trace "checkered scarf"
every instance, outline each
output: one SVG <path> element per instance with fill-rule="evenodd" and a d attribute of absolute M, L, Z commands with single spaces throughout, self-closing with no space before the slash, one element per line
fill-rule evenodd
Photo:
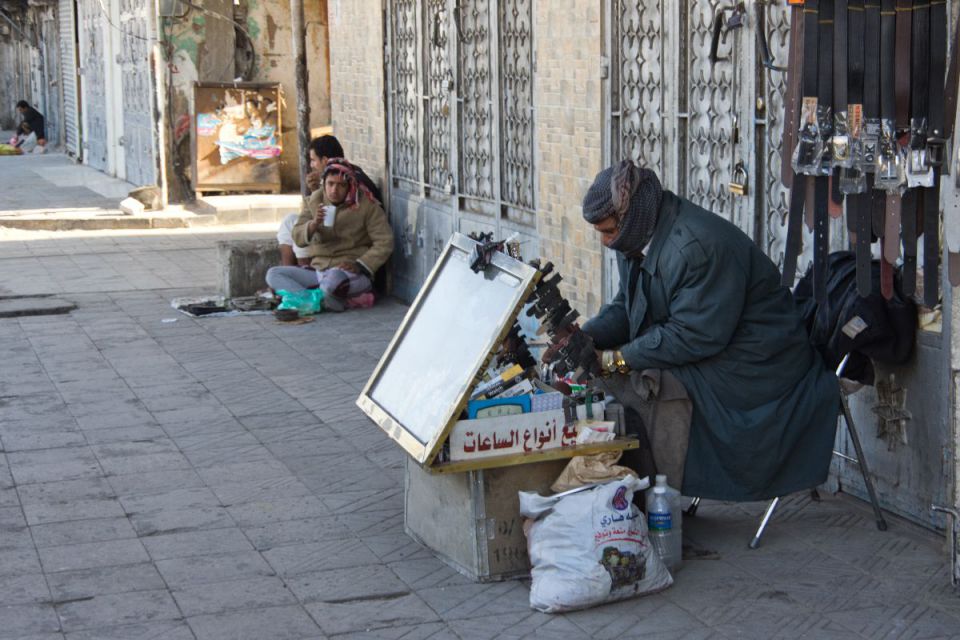
<path fill-rule="evenodd" d="M 346 197 L 342 206 L 349 208 L 353 208 L 357 206 L 360 198 L 362 196 L 371 201 L 378 202 L 370 190 L 358 176 L 358 168 L 353 165 L 344 158 L 331 158 L 327 162 L 322 174 L 322 181 L 330 174 L 336 174 L 341 176 L 348 182 L 348 192 Z"/>
<path fill-rule="evenodd" d="M 628 159 L 597 174 L 583 201 L 583 216 L 588 223 L 595 224 L 613 215 L 618 223 L 618 235 L 609 247 L 627 255 L 637 254 L 645 247 L 653 236 L 662 200 L 662 187 L 658 177 L 652 170 L 639 168 Z"/>

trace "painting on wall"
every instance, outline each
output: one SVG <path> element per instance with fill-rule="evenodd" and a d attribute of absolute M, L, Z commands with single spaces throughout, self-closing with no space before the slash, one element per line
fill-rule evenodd
<path fill-rule="evenodd" d="M 245 83 L 196 83 L 195 88 L 195 152 L 194 163 L 196 192 L 222 191 L 233 192 L 280 192 L 280 158 L 282 149 L 281 128 L 281 97 L 279 84 Z"/>

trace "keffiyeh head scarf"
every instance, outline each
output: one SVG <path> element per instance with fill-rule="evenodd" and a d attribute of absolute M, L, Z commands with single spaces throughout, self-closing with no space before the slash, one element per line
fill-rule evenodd
<path fill-rule="evenodd" d="M 330 174 L 336 174 L 341 176 L 347 181 L 348 187 L 348 192 L 342 206 L 350 208 L 356 207 L 361 196 L 373 202 L 378 202 L 369 189 L 358 176 L 358 169 L 344 158 L 331 158 L 327 162 L 322 174 L 322 181 Z"/>
<path fill-rule="evenodd" d="M 585 221 L 596 224 L 613 215 L 618 223 L 619 233 L 608 248 L 630 255 L 640 253 L 653 236 L 662 200 L 662 187 L 658 177 L 652 170 L 639 168 L 629 160 L 624 160 L 598 174 L 583 200 L 582 208 Z"/>

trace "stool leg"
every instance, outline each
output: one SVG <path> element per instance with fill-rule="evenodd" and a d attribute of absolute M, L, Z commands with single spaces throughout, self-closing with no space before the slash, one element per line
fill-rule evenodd
<path fill-rule="evenodd" d="M 685 512 L 685 515 L 689 517 L 695 517 L 696 513 L 701 500 L 701 497 L 694 497 L 691 503 Z"/>
<path fill-rule="evenodd" d="M 841 392 L 841 406 L 844 419 L 847 426 L 847 430 L 855 449 L 858 462 L 876 519 L 876 524 L 879 531 L 887 531 L 887 524 L 880 509 L 879 504 L 871 478 L 864 454 L 850 411 L 846 395 Z"/>
<path fill-rule="evenodd" d="M 759 546 L 761 538 L 767 525 L 773 514 L 779 502 L 779 496 L 771 501 L 766 510 L 760 524 L 754 537 L 749 544 L 750 549 L 755 549 Z"/>

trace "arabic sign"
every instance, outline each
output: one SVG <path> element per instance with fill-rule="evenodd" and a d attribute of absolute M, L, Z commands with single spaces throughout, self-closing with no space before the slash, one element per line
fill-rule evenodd
<path fill-rule="evenodd" d="M 563 411 L 559 410 L 482 419 L 458 421 L 449 435 L 450 459 L 454 461 L 521 453 L 528 453 L 576 445 L 577 429 L 575 425 L 565 425 Z"/>

